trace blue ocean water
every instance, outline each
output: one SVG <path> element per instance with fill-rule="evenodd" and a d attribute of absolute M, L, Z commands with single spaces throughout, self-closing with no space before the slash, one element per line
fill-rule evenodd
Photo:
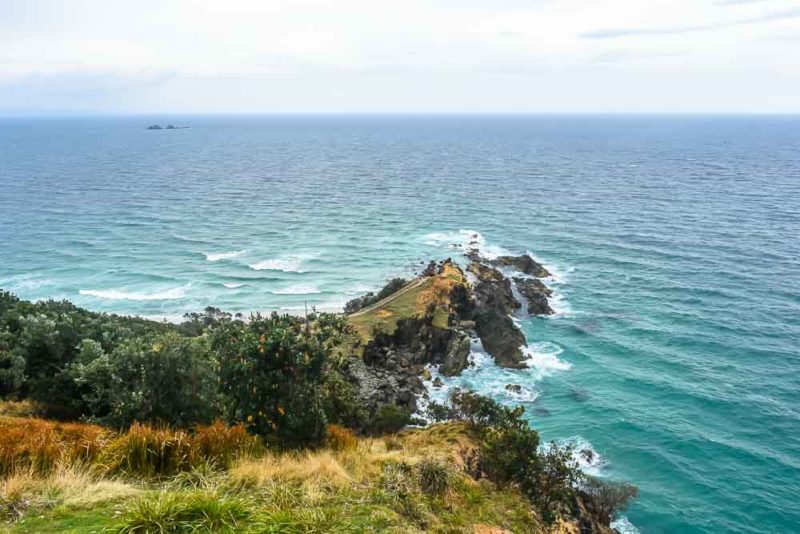
<path fill-rule="evenodd" d="M 340 307 L 348 298 L 380 286 L 388 276 L 412 273 L 422 261 L 458 253 L 450 247 L 479 232 L 485 251 L 530 252 L 553 269 L 559 314 L 550 318 L 523 319 L 533 365 L 530 371 L 500 371 L 476 353 L 477 367 L 458 380 L 509 402 L 523 402 L 545 439 L 570 440 L 600 455 L 588 468 L 602 476 L 635 482 L 642 494 L 617 525 L 647 533 L 800 532 L 800 152 L 800 118 L 779 117 L 186 117 L 0 119 L 0 286 L 28 299 L 65 298 L 91 309 L 170 318 L 211 305 L 234 311 Z M 159 121 L 191 126 L 181 131 L 146 131 L 146 125 Z M 524 384 L 520 398 L 507 398 L 504 383 Z"/>

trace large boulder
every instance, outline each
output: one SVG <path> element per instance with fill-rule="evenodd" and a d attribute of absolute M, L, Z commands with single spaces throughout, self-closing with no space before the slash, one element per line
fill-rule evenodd
<path fill-rule="evenodd" d="M 551 273 L 540 264 L 526 254 L 518 256 L 501 256 L 491 260 L 492 264 L 497 266 L 510 267 L 530 276 L 541 278 L 548 277 Z"/>
<path fill-rule="evenodd" d="M 552 295 L 552 291 L 539 280 L 516 277 L 513 280 L 519 292 L 527 300 L 527 310 L 530 315 L 550 315 L 556 312 L 549 306 L 548 297 Z"/>
<path fill-rule="evenodd" d="M 440 367 L 440 372 L 445 376 L 452 376 L 460 374 L 469 365 L 470 339 L 466 333 L 454 330 L 450 339 L 444 359 Z"/>

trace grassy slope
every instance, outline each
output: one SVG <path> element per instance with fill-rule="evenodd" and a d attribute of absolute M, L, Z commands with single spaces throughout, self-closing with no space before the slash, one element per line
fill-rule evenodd
<path fill-rule="evenodd" d="M 398 320 L 423 317 L 430 303 L 436 306 L 432 324 L 439 328 L 446 328 L 449 310 L 449 295 L 454 285 L 467 284 L 463 273 L 453 265 L 445 264 L 442 273 L 433 276 L 416 278 L 398 291 L 380 301 L 349 316 L 348 320 L 359 335 L 363 343 L 368 342 L 376 330 L 389 333 L 396 329 Z"/>
<path fill-rule="evenodd" d="M 106 529 L 151 525 L 137 532 L 153 532 L 155 523 L 164 526 L 166 531 L 183 521 L 193 527 L 212 524 L 212 528 L 199 528 L 201 532 L 226 531 L 303 533 L 324 532 L 450 532 L 542 532 L 539 522 L 522 496 L 513 489 L 500 490 L 486 480 L 476 481 L 463 471 L 463 453 L 476 445 L 466 428 L 458 422 L 405 431 L 395 438 L 379 439 L 363 438 L 346 445 L 312 452 L 274 455 L 268 454 L 241 460 L 225 471 L 204 468 L 166 479 L 144 481 L 133 478 L 112 478 L 80 466 L 64 467 L 47 476 L 19 474 L 0 480 L 0 509 L 24 511 L 22 520 L 0 526 L 0 532 L 100 532 Z M 443 468 L 448 480 L 444 492 L 426 491 L 420 465 L 431 460 Z"/>

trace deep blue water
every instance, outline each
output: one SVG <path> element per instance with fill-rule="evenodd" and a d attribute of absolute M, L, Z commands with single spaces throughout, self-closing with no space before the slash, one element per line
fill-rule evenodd
<path fill-rule="evenodd" d="M 465 231 L 480 232 L 486 251 L 530 252 L 554 269 L 558 316 L 524 321 L 534 365 L 530 371 L 499 371 L 476 354 L 477 367 L 458 380 L 510 402 L 502 386 L 511 381 L 526 385 L 522 400 L 545 439 L 572 440 L 599 453 L 601 460 L 587 468 L 604 476 L 637 483 L 642 497 L 624 514 L 642 533 L 800 532 L 800 202 L 800 118 L 778 117 L 186 117 L 167 118 L 0 119 L 0 286 L 28 299 L 66 298 L 91 309 L 173 318 L 211 304 L 230 310 L 332 308 L 395 275 L 411 273 L 419 261 L 458 253 L 448 247 L 465 239 Z M 145 131 L 150 122 L 189 125 L 190 130 Z"/>

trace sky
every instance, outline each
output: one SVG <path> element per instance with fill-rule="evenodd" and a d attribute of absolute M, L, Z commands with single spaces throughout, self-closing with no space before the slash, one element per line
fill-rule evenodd
<path fill-rule="evenodd" d="M 0 114 L 96 113 L 153 114 L 162 113 L 800 113 L 800 0 L 230 0 L 0 0 Z"/>

